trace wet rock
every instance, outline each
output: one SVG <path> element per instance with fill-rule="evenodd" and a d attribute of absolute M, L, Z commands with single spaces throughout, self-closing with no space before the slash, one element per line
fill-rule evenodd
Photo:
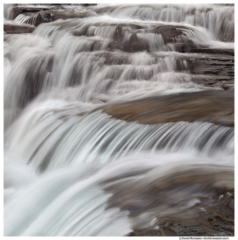
<path fill-rule="evenodd" d="M 95 12 L 89 9 L 86 11 L 77 12 L 62 8 L 63 7 L 52 6 L 51 7 L 52 3 L 49 7 L 37 7 L 19 6 L 14 6 L 12 10 L 13 20 L 21 15 L 26 16 L 31 16 L 31 18 L 26 20 L 24 23 L 29 24 L 33 24 L 31 25 L 37 26 L 42 23 L 54 21 L 60 19 L 81 18 L 89 17 L 91 16 L 95 16 L 96 14 Z M 35 22 L 36 20 L 36 23 L 32 23 L 33 21 Z"/>
<path fill-rule="evenodd" d="M 34 26 L 20 25 L 6 24 L 5 22 L 4 27 L 4 31 L 8 34 L 16 34 L 27 33 L 31 33 L 33 32 L 35 28 Z"/>
<path fill-rule="evenodd" d="M 184 121 L 192 122 L 197 121 L 204 121 L 232 127 L 234 126 L 234 91 L 230 90 L 226 91 L 218 90 L 213 90 L 209 91 L 205 91 L 188 93 L 181 93 L 156 97 L 152 97 L 131 102 L 105 106 L 102 111 L 116 118 L 128 121 L 136 121 L 143 124 L 154 124 L 171 122 Z"/>
<path fill-rule="evenodd" d="M 194 214 L 194 216 L 188 219 L 184 220 L 184 214 L 180 213 L 180 217 L 172 215 L 168 217 L 161 218 L 161 219 L 157 226 L 158 230 L 153 229 L 155 228 L 136 229 L 132 232 L 127 235 L 130 236 L 234 236 L 234 219 L 228 220 L 221 216 L 216 215 L 217 211 L 219 207 L 217 206 L 216 208 L 209 212 L 200 211 L 198 207 L 197 210 L 198 214 Z M 167 227 L 162 227 L 169 224 L 173 226 L 169 228 Z M 188 217 L 189 213 L 188 211 L 187 215 Z"/>
<path fill-rule="evenodd" d="M 214 48 L 209 48 L 209 46 L 196 44 L 192 42 L 176 42 L 174 46 L 174 47 L 176 50 L 176 51 L 185 53 L 197 53 L 214 54 L 220 54 L 234 56 L 234 49 L 230 49 Z"/>
<path fill-rule="evenodd" d="M 12 12 L 13 18 L 14 19 L 20 14 L 30 12 L 30 13 L 34 12 L 34 13 L 47 10 L 51 8 L 51 6 L 47 7 L 43 6 L 45 7 L 41 7 L 31 6 L 33 7 L 25 6 L 16 6 L 12 8 Z"/>
<path fill-rule="evenodd" d="M 114 40 L 110 42 L 109 46 L 109 50 L 112 50 L 117 49 L 121 51 L 128 52 L 130 53 L 140 51 L 145 51 L 143 50 L 149 51 L 149 46 L 148 42 L 138 38 L 137 33 L 139 30 L 143 28 L 143 27 L 137 24 L 117 24 L 116 27 L 115 33 L 113 39 Z M 124 40 L 126 35 L 128 35 L 129 36 L 127 40 Z"/>
<path fill-rule="evenodd" d="M 60 19 L 64 19 L 77 18 L 84 18 L 94 16 L 97 14 L 92 11 L 88 11 L 76 12 L 64 10 L 47 10 L 49 11 L 44 11 L 44 15 L 45 14 L 51 15 L 52 22 L 53 21 Z M 41 13 L 42 15 L 42 12 Z"/>
<path fill-rule="evenodd" d="M 73 33 L 76 36 L 80 36 L 85 35 L 90 37 L 95 36 L 95 32 L 88 29 L 90 28 L 107 27 L 112 29 L 114 31 L 114 35 L 108 37 L 111 41 L 108 47 L 109 50 L 118 50 L 130 53 L 135 52 L 145 51 L 152 52 L 160 50 L 158 49 L 168 48 L 167 44 L 178 43 L 186 43 L 193 44 L 193 46 L 197 46 L 185 34 L 190 29 L 180 26 L 176 26 L 164 25 L 159 27 L 155 24 L 150 27 L 146 25 L 139 23 L 116 23 L 110 22 L 111 23 L 102 22 L 104 23 L 95 23 L 92 25 L 86 25 L 79 30 L 74 30 Z M 152 39 L 153 44 L 149 44 Z"/>
<path fill-rule="evenodd" d="M 229 55 L 216 53 L 218 54 L 202 54 L 192 55 L 189 57 L 185 58 L 185 59 L 189 65 L 189 69 L 191 73 L 202 74 L 213 74 L 217 75 L 234 76 L 234 57 Z"/>
<path fill-rule="evenodd" d="M 162 235 L 165 236 L 177 236 L 178 234 L 172 229 L 167 227 L 163 227 L 162 230 Z"/>
<path fill-rule="evenodd" d="M 144 228 L 146 229 L 136 229 L 132 232 L 127 235 L 130 236 L 163 236 L 162 232 L 160 230 L 150 229 L 146 228 L 148 229 Z"/>
<path fill-rule="evenodd" d="M 50 13 L 48 12 L 42 11 L 38 14 L 40 14 L 43 20 L 43 22 L 49 22 L 53 21 Z"/>
<path fill-rule="evenodd" d="M 165 44 L 179 42 L 192 43 L 192 41 L 187 37 L 183 36 L 185 32 L 186 32 L 190 29 L 183 26 L 177 26 L 165 25 L 161 25 L 163 26 L 156 27 L 152 32 L 157 34 L 161 34 L 163 37 Z"/>
<path fill-rule="evenodd" d="M 152 50 L 149 43 L 149 38 L 146 36 L 152 33 L 153 37 L 161 38 L 161 44 L 163 40 L 163 45 L 175 43 L 191 44 L 195 47 L 198 45 L 193 44 L 192 40 L 188 38 L 185 34 L 189 29 L 181 26 L 162 25 L 158 27 L 153 25 L 152 29 L 147 28 L 147 27 L 136 24 L 128 24 L 125 27 L 124 24 L 118 24 L 113 40 L 109 46 L 110 49 L 118 49 L 122 51 L 129 52 L 133 52 L 144 51 L 153 52 L 155 49 Z M 125 36 L 129 36 L 127 40 L 125 41 Z M 160 48 L 157 46 L 158 50 Z M 124 42 L 123 44 L 120 43 Z"/>
<path fill-rule="evenodd" d="M 222 89 L 225 89 L 222 86 L 222 85 L 227 84 L 234 84 L 234 77 L 225 76 L 213 75 L 193 75 L 191 79 L 191 80 L 197 84 L 198 84 L 209 87 L 218 87 Z M 204 69 L 206 69 L 205 67 Z"/>
<path fill-rule="evenodd" d="M 194 167 L 179 167 L 169 173 L 161 169 L 164 173 L 158 172 L 157 177 L 146 176 L 140 180 L 145 184 L 139 187 L 138 181 L 129 180 L 119 183 L 112 184 L 106 188 L 106 191 L 113 193 L 109 203 L 109 207 L 119 207 L 122 211 L 139 205 L 144 207 L 130 214 L 130 216 L 134 223 L 134 231 L 129 234 L 129 236 L 224 236 L 234 236 L 234 230 L 234 172 L 231 168 L 222 166 L 208 165 L 197 165 Z M 151 222 L 151 219 L 156 219 L 156 221 Z M 149 222 L 151 223 L 146 222 L 146 215 Z"/>
<path fill-rule="evenodd" d="M 190 77 L 192 81 L 203 86 L 210 87 L 218 87 L 222 88 L 231 89 L 234 84 L 234 57 L 229 55 L 217 54 L 178 54 L 174 59 L 175 72 L 180 72 L 191 73 Z M 132 63 L 127 59 L 131 57 L 131 53 L 125 52 L 117 53 L 119 52 L 101 52 L 94 54 L 105 59 L 104 64 L 113 66 L 114 64 L 119 65 L 128 65 Z M 152 53 L 147 53 L 150 57 L 154 64 L 159 64 L 163 58 L 169 57 L 169 55 L 156 54 Z M 152 67 L 149 75 L 149 71 L 146 76 L 143 76 L 143 70 L 139 75 L 142 79 L 148 80 L 151 78 L 151 74 L 153 74 Z M 137 73 L 136 77 L 132 79 L 138 79 L 138 74 Z M 223 84 L 228 84 L 227 86 Z"/>
<path fill-rule="evenodd" d="M 234 82 L 233 84 L 231 83 L 229 84 L 222 84 L 221 87 L 225 90 L 234 89 Z"/>
<path fill-rule="evenodd" d="M 198 48 L 194 49 L 190 52 L 197 53 L 203 53 L 218 54 L 222 54 L 227 55 L 234 56 L 234 49 L 224 49 L 208 48 Z"/>

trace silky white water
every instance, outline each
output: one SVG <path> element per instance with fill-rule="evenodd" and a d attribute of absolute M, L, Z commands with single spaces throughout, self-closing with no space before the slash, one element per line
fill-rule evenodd
<path fill-rule="evenodd" d="M 183 52 L 178 50 L 180 45 L 205 46 L 210 49 L 226 50 L 234 49 L 234 6 L 213 5 L 99 5 L 88 8 L 66 5 L 61 7 L 63 11 L 89 11 L 93 13 L 91 17 L 69 19 L 39 24 L 31 34 L 4 34 L 4 148 L 5 152 L 4 185 L 4 235 L 9 236 L 125 236 L 136 228 L 153 227 L 155 216 L 177 213 L 207 199 L 211 199 L 211 195 L 205 186 L 214 187 L 232 187 L 234 160 L 234 128 L 206 122 L 172 122 L 157 124 L 141 124 L 113 118 L 101 110 L 104 106 L 155 96 L 168 95 L 172 93 L 206 91 L 210 87 L 196 83 L 195 78 L 210 79 L 210 75 L 191 73 L 191 60 L 210 57 L 209 53 Z M 150 203 L 142 197 L 154 182 L 162 183 L 168 181 L 181 170 L 194 172 L 205 173 L 210 176 L 218 174 L 216 178 L 198 182 L 196 186 L 201 186 L 202 191 L 188 190 L 187 194 L 168 193 L 168 203 L 161 202 L 154 211 L 149 209 Z M 15 19 L 11 19 L 11 5 L 5 5 L 4 10 L 5 23 L 22 25 L 27 24 L 34 25 L 36 15 L 32 16 L 19 15 Z M 158 30 L 168 28 L 177 33 L 175 37 L 166 37 Z M 173 205 L 173 198 L 177 198 L 178 206 Z M 115 196 L 122 199 L 121 203 L 116 203 Z M 226 55 L 227 62 L 233 58 Z M 159 198 L 163 200 L 163 192 Z"/>

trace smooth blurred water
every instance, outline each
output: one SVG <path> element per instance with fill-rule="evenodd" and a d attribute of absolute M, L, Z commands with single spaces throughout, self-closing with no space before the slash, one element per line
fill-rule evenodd
<path fill-rule="evenodd" d="M 177 207 L 169 208 L 174 197 L 186 209 L 206 199 L 212 199 L 211 195 L 216 186 L 232 187 L 234 159 L 234 129 L 205 122 L 180 122 L 149 125 L 115 119 L 99 110 L 106 104 L 124 102 L 151 96 L 168 95 L 174 92 L 203 91 L 209 88 L 195 83 L 186 59 L 196 58 L 202 55 L 195 53 L 179 53 L 176 49 L 176 43 L 192 43 L 196 46 L 202 45 L 218 49 L 234 49 L 234 6 L 206 5 L 99 5 L 88 9 L 96 15 L 92 17 L 63 20 L 40 24 L 32 34 L 4 34 L 4 114 L 5 137 L 4 141 L 5 157 L 4 188 L 5 206 L 5 235 L 20 236 L 120 236 L 128 234 L 136 226 L 147 226 L 154 219 L 154 215 L 147 209 L 136 217 L 130 216 L 134 209 L 145 208 L 143 203 L 132 205 L 144 195 L 151 183 L 169 181 L 181 170 L 210 175 L 208 182 L 198 181 L 194 192 L 190 189 L 185 195 L 168 192 L 168 204 L 158 204 L 157 214 L 179 211 Z M 152 30 L 164 26 L 180 29 L 183 33 L 171 43 L 166 43 L 162 35 Z M 109 203 L 117 193 L 125 201 L 109 207 Z M 9 22 L 12 5 L 4 5 L 5 22 Z M 64 6 L 64 10 L 82 11 L 82 7 L 69 6 Z M 28 18 L 20 17 L 12 22 L 19 24 L 25 24 Z M 211 185 L 211 193 L 204 190 L 207 183 Z"/>

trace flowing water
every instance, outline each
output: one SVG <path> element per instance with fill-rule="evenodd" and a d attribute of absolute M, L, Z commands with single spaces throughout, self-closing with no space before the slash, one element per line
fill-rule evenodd
<path fill-rule="evenodd" d="M 196 53 L 179 51 L 179 46 L 206 46 L 210 49 L 234 49 L 234 7 L 217 5 L 101 5 L 85 8 L 81 6 L 66 5 L 59 8 L 63 11 L 89 12 L 91 17 L 66 19 L 41 24 L 30 34 L 4 34 L 4 116 L 5 138 L 4 142 L 5 156 L 4 188 L 5 214 L 5 235 L 20 236 L 126 236 L 136 228 L 149 228 L 156 229 L 155 223 L 165 216 L 181 215 L 193 206 L 213 205 L 222 202 L 223 195 L 216 188 L 231 189 L 233 185 L 234 147 L 234 128 L 216 125 L 208 122 L 172 122 L 157 124 L 142 124 L 115 119 L 101 110 L 105 106 L 153 96 L 168 95 L 172 93 L 206 91 L 209 87 L 195 82 L 193 78 L 209 79 L 209 75 L 191 73 L 190 59 L 207 58 L 207 53 Z M 24 25 L 34 24 L 36 20 L 36 13 L 31 16 L 18 15 L 15 19 L 11 19 L 11 5 L 5 5 L 4 10 L 5 23 Z M 175 175 L 186 180 L 176 184 L 176 188 L 164 190 L 174 181 Z M 164 187 L 153 190 L 155 185 Z"/>

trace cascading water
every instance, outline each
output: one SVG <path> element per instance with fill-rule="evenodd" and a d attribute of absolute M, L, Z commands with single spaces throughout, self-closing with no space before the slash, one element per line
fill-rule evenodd
<path fill-rule="evenodd" d="M 229 86 L 234 83 L 234 5 L 101 5 L 93 6 L 63 5 L 4 5 L 4 13 L 6 29 L 4 36 L 4 139 L 5 161 L 4 182 L 5 236 L 84 236 L 163 235 L 231 235 L 235 232 L 231 226 L 234 210 L 232 204 L 234 184 L 234 129 L 232 125 L 232 102 L 225 111 L 213 96 L 224 96 L 224 102 L 230 101 L 233 91 L 228 89 L 228 96 L 223 94 L 223 85 Z M 198 107 L 186 108 L 185 100 L 192 104 L 192 100 L 186 100 L 185 93 L 195 97 L 196 93 L 205 93 L 212 89 L 214 95 L 201 97 L 199 101 L 199 113 L 193 114 Z M 162 104 L 164 109 L 159 109 L 162 114 L 153 115 L 159 108 L 147 110 L 150 99 Z M 116 107 L 127 103 L 134 104 L 135 111 L 126 113 Z M 222 220 L 214 227 L 209 227 L 204 221 L 218 215 Z M 30 33 L 15 34 L 7 30 L 28 28 L 35 29 Z M 189 120 L 180 119 L 178 114 L 184 112 L 194 118 Z M 165 101 L 181 96 L 180 100 L 169 106 Z M 167 111 L 173 120 L 162 120 Z M 209 114 L 206 110 L 210 103 L 213 107 Z M 115 111 L 114 115 L 104 110 L 111 108 Z M 145 113 L 151 116 L 153 124 L 145 117 Z M 198 224 L 190 225 L 195 219 L 200 219 Z M 188 230 L 182 229 L 183 223 Z"/>

